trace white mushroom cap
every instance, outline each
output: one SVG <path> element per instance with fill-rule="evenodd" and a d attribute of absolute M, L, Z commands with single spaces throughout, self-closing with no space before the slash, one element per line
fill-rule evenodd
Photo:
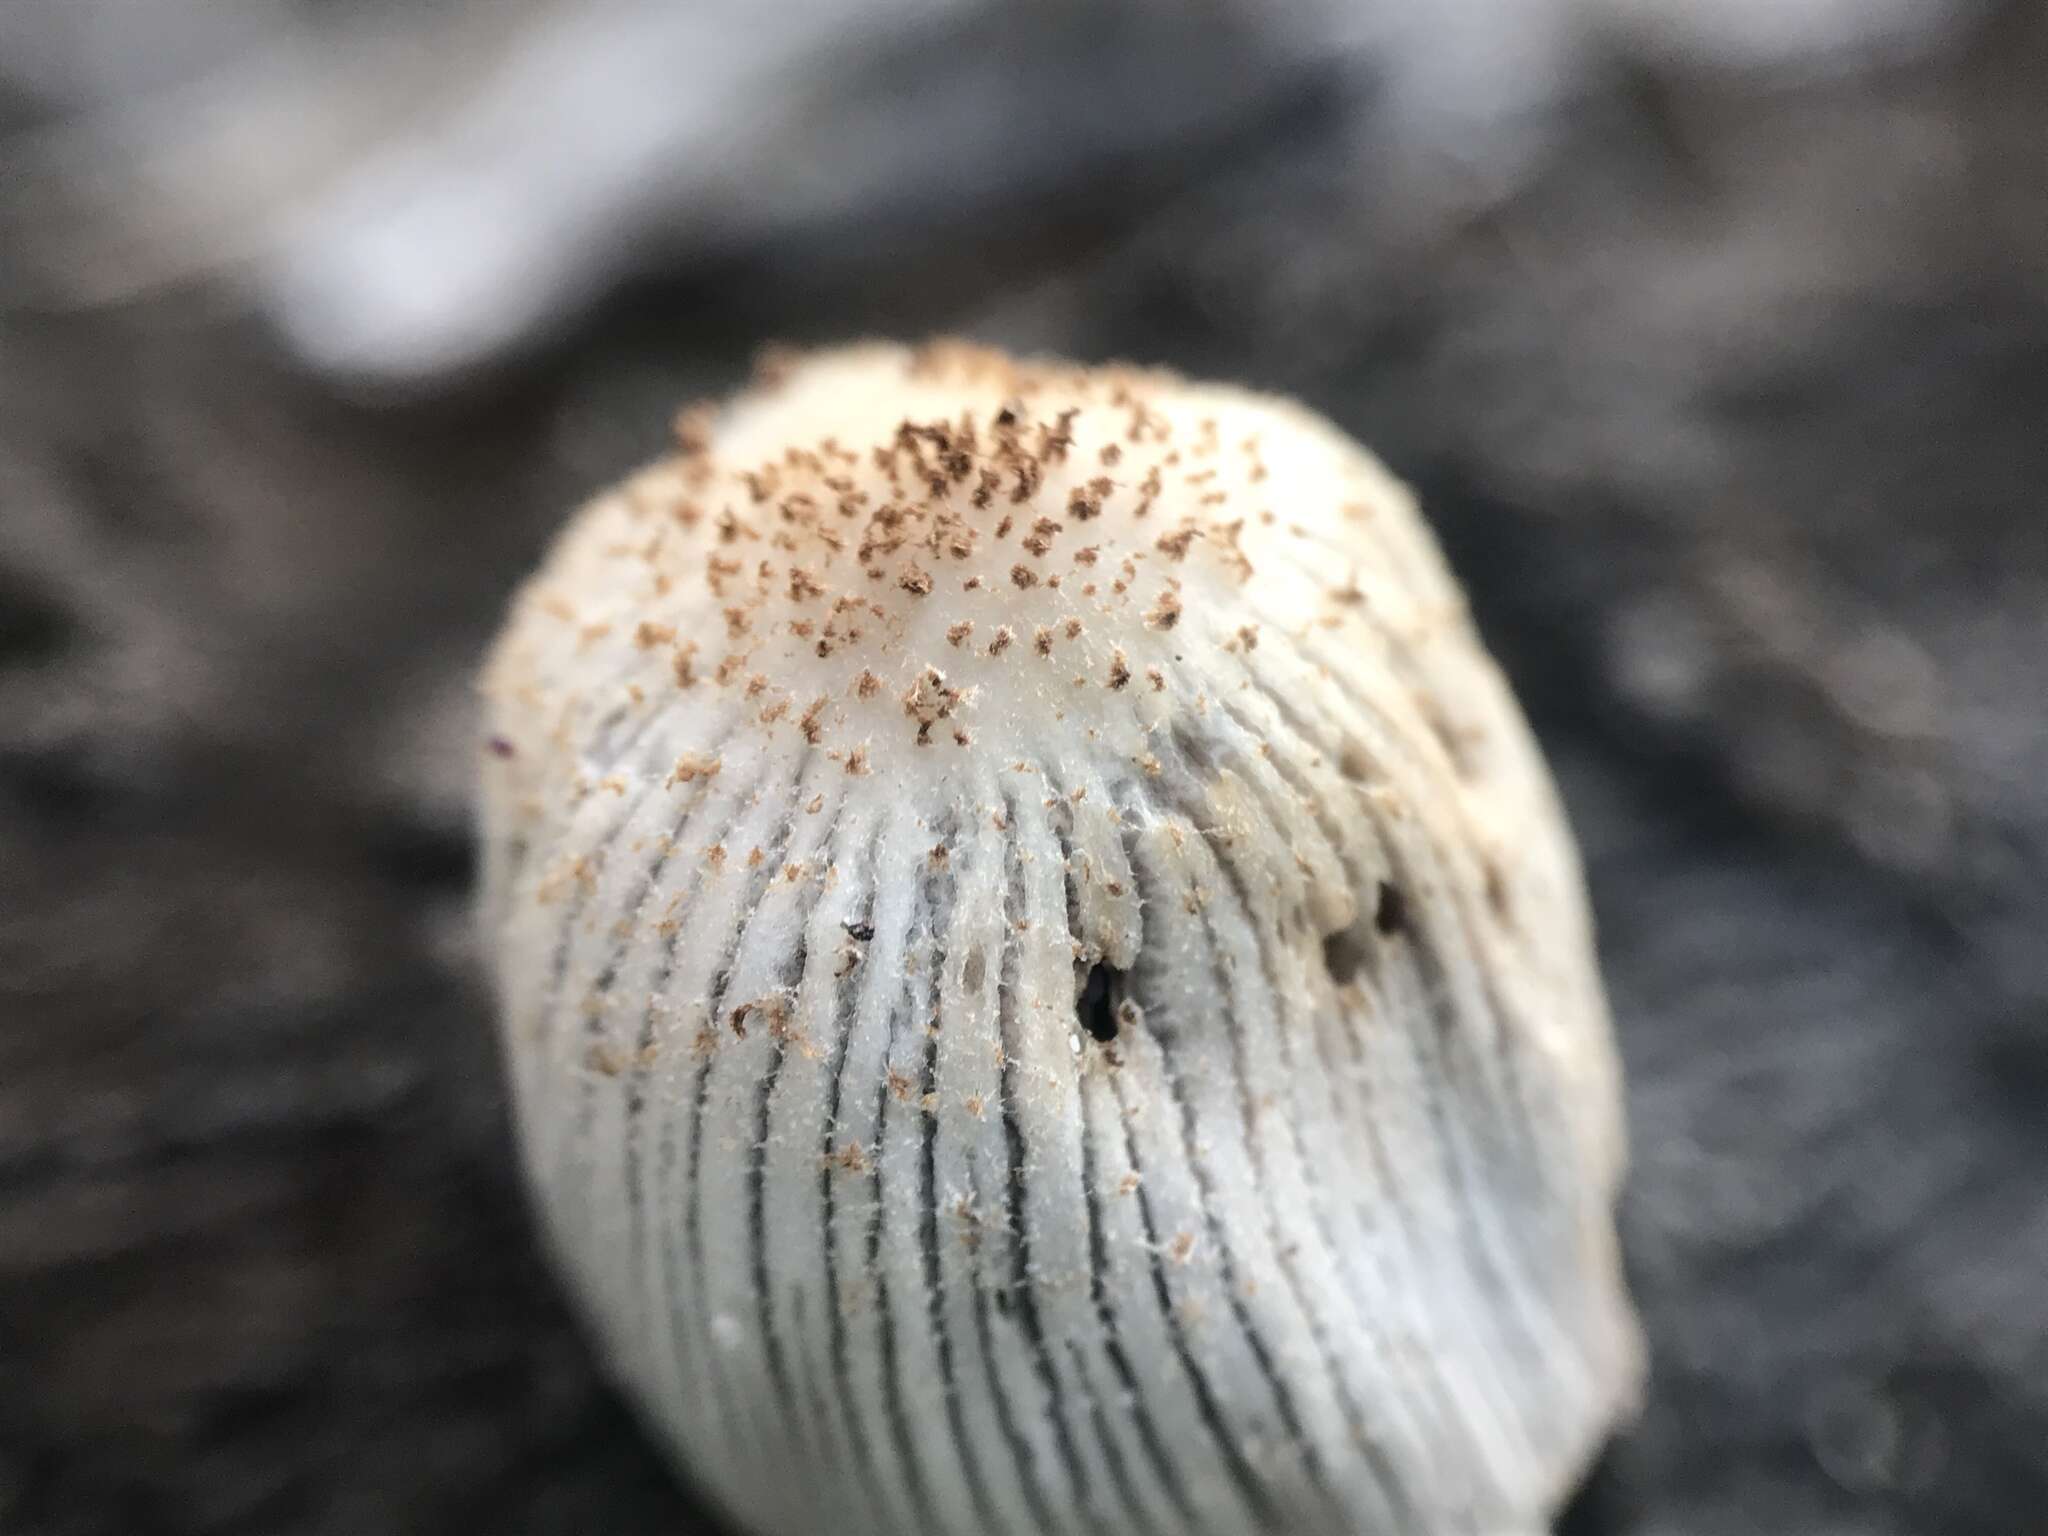
<path fill-rule="evenodd" d="M 1640 1365 L 1611 1224 L 1623 1150 L 1617 1078 L 1575 854 L 1544 766 L 1407 492 L 1353 441 L 1293 403 L 1153 372 L 1032 362 L 945 344 L 860 347 L 771 363 L 747 394 L 679 418 L 681 449 L 583 510 L 520 597 L 486 674 L 484 911 L 528 1168 L 550 1239 L 623 1381 L 695 1480 L 748 1528 L 765 1533 L 1537 1532 L 1633 1394 Z"/>

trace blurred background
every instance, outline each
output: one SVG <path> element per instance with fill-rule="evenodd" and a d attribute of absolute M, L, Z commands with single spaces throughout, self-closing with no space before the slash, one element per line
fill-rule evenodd
<path fill-rule="evenodd" d="M 529 1241 L 466 921 L 472 668 L 510 586 L 579 498 L 662 448 L 673 406 L 736 380 L 757 343 L 955 330 L 1016 347 L 1154 361 L 1303 394 L 1416 482 L 1556 765 L 1585 848 L 1630 1087 L 1635 1157 L 1623 1225 L 1655 1366 L 1645 1406 L 1562 1519 L 1562 1536 L 2033 1532 L 2048 1528 L 2048 241 L 2048 9 L 2034 0 L 697 0 L 9 0 L 0 7 L 0 1530 L 12 1535 L 708 1532 L 599 1379 Z"/>

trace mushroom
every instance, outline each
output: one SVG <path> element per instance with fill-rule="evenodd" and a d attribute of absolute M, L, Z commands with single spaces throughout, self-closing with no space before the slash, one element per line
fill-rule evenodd
<path fill-rule="evenodd" d="M 955 342 L 770 356 L 747 392 L 677 418 L 677 450 L 583 509 L 517 599 L 485 674 L 483 915 L 526 1169 L 548 1241 L 618 1378 L 690 1477 L 744 1528 L 761 1533 L 1532 1533 L 1542 1530 L 1636 1390 L 1640 1352 L 1612 1224 L 1624 1149 L 1618 1080 L 1575 850 L 1541 757 L 1406 489 L 1332 425 L 1291 402 L 1151 371 L 1030 361 Z"/>

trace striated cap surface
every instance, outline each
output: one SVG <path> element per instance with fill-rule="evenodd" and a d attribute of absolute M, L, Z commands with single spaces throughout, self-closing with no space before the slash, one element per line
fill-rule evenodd
<path fill-rule="evenodd" d="M 747 393 L 677 419 L 678 451 L 584 508 L 519 597 L 485 674 L 483 911 L 528 1171 L 552 1245 L 625 1384 L 701 1488 L 761 1533 L 1536 1532 L 1634 1393 L 1639 1363 L 1611 1227 L 1623 1152 L 1618 1084 L 1575 854 L 1542 761 L 1407 492 L 1353 441 L 1293 403 L 1155 372 L 1028 362 L 950 342 L 771 359 Z"/>

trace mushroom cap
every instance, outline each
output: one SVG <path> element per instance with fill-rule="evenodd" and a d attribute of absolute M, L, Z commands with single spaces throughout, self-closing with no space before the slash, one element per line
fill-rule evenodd
<path fill-rule="evenodd" d="M 677 418 L 678 449 L 583 509 L 519 596 L 485 673 L 483 913 L 526 1165 L 549 1241 L 620 1378 L 694 1482 L 760 1533 L 1540 1531 L 1635 1391 L 1640 1357 L 1612 1229 L 1623 1151 L 1619 1087 L 1576 854 L 1542 759 L 1406 489 L 1330 423 L 1288 401 L 1153 371 L 1018 360 L 956 342 L 768 358 L 747 392 Z"/>

